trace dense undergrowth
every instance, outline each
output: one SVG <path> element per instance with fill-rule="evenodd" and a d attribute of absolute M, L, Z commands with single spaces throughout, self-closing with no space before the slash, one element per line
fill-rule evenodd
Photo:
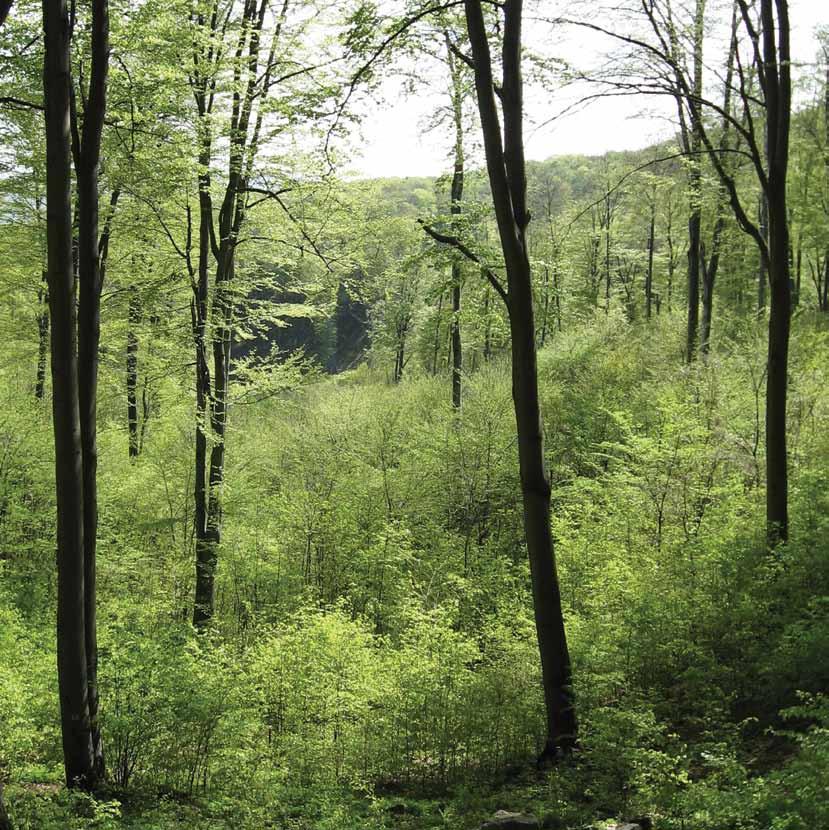
<path fill-rule="evenodd" d="M 542 350 L 539 368 L 553 488 L 554 530 L 575 674 L 582 743 L 574 758 L 545 773 L 533 768 L 544 726 L 520 512 L 508 365 L 498 358 L 467 378 L 462 413 L 451 411 L 447 378 L 412 374 L 396 387 L 368 365 L 336 378 L 310 377 L 299 389 L 262 400 L 242 395 L 232 415 L 216 627 L 198 637 L 189 625 L 192 588 L 192 403 L 173 377 L 160 391 L 141 457 L 129 462 L 116 380 L 102 391 L 99 569 L 101 705 L 110 783 L 97 799 L 63 791 L 54 670 L 51 432 L 46 407 L 13 405 L 29 388 L 21 369 L 3 367 L 0 432 L 0 763 L 10 812 L 18 830 L 70 828 L 225 828 L 473 827 L 494 808 L 527 809 L 561 827 L 644 814 L 665 830 L 817 830 L 829 821 L 829 607 L 829 352 L 826 334 L 807 312 L 796 319 L 791 370 L 791 542 L 771 555 L 763 542 L 763 326 L 735 319 L 707 364 L 682 364 L 680 320 L 665 314 L 648 328 L 600 312 Z"/>

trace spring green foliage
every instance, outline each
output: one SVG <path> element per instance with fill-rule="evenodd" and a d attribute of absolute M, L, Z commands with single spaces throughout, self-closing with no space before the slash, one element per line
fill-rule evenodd
<path fill-rule="evenodd" d="M 572 647 L 583 738 L 575 760 L 540 778 L 518 772 L 538 748 L 544 726 L 519 513 L 507 367 L 498 359 L 470 377 L 464 410 L 452 413 L 444 380 L 422 372 L 396 388 L 368 366 L 334 379 L 313 378 L 293 392 L 237 408 L 230 442 L 225 553 L 220 572 L 217 629 L 196 638 L 187 621 L 192 555 L 187 478 L 191 426 L 186 407 L 169 404 L 156 417 L 144 453 L 130 464 L 116 406 L 103 413 L 100 558 L 101 694 L 111 791 L 99 800 L 56 792 L 60 774 L 51 625 L 53 581 L 49 551 L 49 424 L 44 411 L 8 407 L 3 429 L 4 535 L 0 693 L 4 728 L 0 742 L 10 808 L 17 827 L 264 827 L 472 827 L 483 814 L 506 803 L 558 817 L 564 826 L 611 816 L 649 814 L 664 828 L 808 828 L 827 820 L 820 789 L 829 769 L 825 691 L 829 661 L 826 392 L 825 335 L 803 318 L 795 341 L 792 433 L 797 533 L 773 559 L 763 549 L 752 373 L 762 360 L 762 342 L 750 321 L 705 365 L 679 369 L 680 321 L 663 317 L 651 330 L 627 322 L 621 310 L 567 331 L 541 353 L 540 368 L 554 490 L 554 527 Z M 16 369 L 5 369 L 4 389 L 23 384 Z"/>
<path fill-rule="evenodd" d="M 457 234 L 497 274 L 503 268 L 486 180 L 470 140 L 462 216 L 450 217 L 447 178 L 339 182 L 331 171 L 353 115 L 342 104 L 343 85 L 402 20 L 361 1 L 333 12 L 330 3 L 292 3 L 277 64 L 286 72 L 263 108 L 263 131 L 229 293 L 234 306 L 229 418 L 215 617 L 203 632 L 193 631 L 195 410 L 190 306 L 198 224 L 198 131 L 187 72 L 193 34 L 189 3 L 113 4 L 113 55 L 102 181 L 102 222 L 112 190 L 121 188 L 106 265 L 100 358 L 98 598 L 100 709 L 108 782 L 95 796 L 64 790 L 55 665 L 54 473 L 49 381 L 42 400 L 35 398 L 45 221 L 41 115 L 24 105 L 4 108 L 0 122 L 0 646 L 0 788 L 16 830 L 231 830 L 471 829 L 498 808 L 531 812 L 561 830 L 646 815 L 658 830 L 818 830 L 829 825 L 829 367 L 825 65 L 805 82 L 793 125 L 789 195 L 796 300 L 789 371 L 790 541 L 769 553 L 764 532 L 766 317 L 757 308 L 757 253 L 729 215 L 724 228 L 709 357 L 685 364 L 686 170 L 672 142 L 635 152 L 528 163 L 529 249 L 533 272 L 541 397 L 557 559 L 575 682 L 581 744 L 572 758 L 545 772 L 534 770 L 546 725 L 523 529 L 504 308 L 476 265 L 462 261 L 463 407 L 450 407 L 451 253 L 424 234 L 418 219 Z M 1 35 L 2 97 L 38 101 L 40 61 L 38 4 L 19 0 Z M 221 40 L 212 184 L 214 204 L 222 197 L 237 18 L 211 36 Z M 139 456 L 127 456 L 126 344 L 135 345 Z M 702 170 L 703 239 L 713 234 L 718 184 L 707 162 Z M 414 26 L 399 43 L 424 63 L 444 50 Z M 651 217 L 654 221 L 652 318 L 647 320 L 644 289 Z M 367 67 L 360 83 L 376 88 L 392 64 L 393 50 Z M 744 164 L 734 174 L 745 204 L 757 202 L 755 174 Z M 357 335 L 340 354 L 340 323 L 351 315 Z M 533 73 L 547 77 L 551 62 L 532 55 Z M 402 380 L 391 370 L 402 353 Z"/>

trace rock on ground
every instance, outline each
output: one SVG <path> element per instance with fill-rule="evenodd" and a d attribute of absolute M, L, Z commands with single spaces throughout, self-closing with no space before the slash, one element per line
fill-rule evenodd
<path fill-rule="evenodd" d="M 538 830 L 541 826 L 540 820 L 532 816 L 500 810 L 494 814 L 492 818 L 481 826 L 480 830 Z"/>

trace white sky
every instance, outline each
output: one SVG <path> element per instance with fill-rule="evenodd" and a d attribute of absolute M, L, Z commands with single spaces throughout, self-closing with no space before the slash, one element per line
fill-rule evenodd
<path fill-rule="evenodd" d="M 528 89 L 525 104 L 527 158 L 541 160 L 554 155 L 579 154 L 597 155 L 609 150 L 637 149 L 670 135 L 673 106 L 661 102 L 661 114 L 652 102 L 634 98 L 604 98 L 547 126 L 542 123 L 574 101 L 573 92 L 554 94 Z M 354 156 L 350 169 L 359 177 L 412 176 L 435 176 L 447 171 L 450 146 L 442 130 L 426 131 L 425 124 L 445 98 L 439 81 L 434 91 L 423 90 L 411 95 L 405 95 L 403 78 L 385 81 L 381 90 L 382 99 L 367 106 L 362 128 L 364 140 L 362 155 Z M 816 27 L 829 25 L 829 0 L 789 0 L 792 31 L 792 54 L 795 62 L 812 63 L 817 52 Z M 607 48 L 607 41 L 582 29 L 562 35 L 555 45 L 543 47 L 543 54 L 561 56 L 584 65 L 599 59 L 602 50 Z M 525 24 L 525 40 L 530 41 L 534 28 Z M 706 61 L 717 57 L 707 55 Z"/>

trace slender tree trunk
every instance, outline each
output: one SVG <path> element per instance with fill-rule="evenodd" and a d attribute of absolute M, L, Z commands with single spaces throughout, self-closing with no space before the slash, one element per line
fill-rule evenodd
<path fill-rule="evenodd" d="M 824 49 L 824 55 L 827 62 L 824 90 L 824 171 L 824 186 L 829 188 L 829 49 Z M 823 290 L 818 299 L 820 311 L 829 311 L 829 245 L 824 251 L 824 269 Z"/>
<path fill-rule="evenodd" d="M 705 251 L 702 247 L 701 254 L 702 274 L 703 278 L 702 285 L 702 311 L 701 324 L 700 351 L 704 359 L 709 354 L 713 308 L 713 297 L 715 277 L 718 266 L 718 255 L 715 261 L 712 255 L 712 261 L 705 262 Z"/>
<path fill-rule="evenodd" d="M 820 307 L 820 311 L 829 311 L 829 250 L 828 248 L 823 256 L 823 290 L 821 294 Z"/>
<path fill-rule="evenodd" d="M 610 265 L 611 257 L 611 220 L 612 220 L 609 189 L 605 197 L 605 312 L 609 314 L 611 291 L 611 269 Z"/>
<path fill-rule="evenodd" d="M 438 363 L 440 347 L 440 334 L 443 300 L 443 296 L 442 292 L 438 299 L 438 304 L 435 327 L 433 347 L 432 372 L 433 377 L 437 374 L 438 368 Z M 395 378 L 397 373 L 395 371 Z"/>
<path fill-rule="evenodd" d="M 718 189 L 714 227 L 712 233 L 710 258 L 706 259 L 706 253 L 704 247 L 700 249 L 702 282 L 702 328 L 700 342 L 700 352 L 706 361 L 710 348 L 715 284 L 720 262 L 723 235 L 725 228 L 725 213 L 728 196 L 726 187 L 721 181 Z M 736 149 L 739 144 L 739 135 L 735 147 L 730 146 L 733 77 L 737 53 L 739 17 L 738 5 L 734 1 L 732 8 L 731 35 L 724 87 L 722 110 L 721 134 L 719 148 L 724 163 L 732 170 L 733 165 L 727 161 L 726 153 L 730 149 Z"/>
<path fill-rule="evenodd" d="M 672 299 L 674 275 L 676 260 L 673 233 L 673 203 L 669 200 L 668 204 L 666 224 L 666 244 L 668 249 L 666 299 L 667 311 L 669 315 L 672 311 Z"/>
<path fill-rule="evenodd" d="M 450 210 L 452 217 L 459 217 L 462 211 L 462 203 L 464 183 L 464 167 L 465 163 L 463 139 L 463 90 L 462 67 L 458 65 L 451 48 L 450 36 L 447 30 L 445 37 L 447 48 L 447 59 L 450 71 L 452 89 L 451 93 L 455 136 L 453 174 L 450 195 L 451 201 Z M 463 359 L 460 323 L 462 278 L 461 266 L 459 256 L 455 255 L 452 260 L 452 313 L 451 334 L 452 356 L 452 405 L 457 409 L 461 408 Z"/>
<path fill-rule="evenodd" d="M 561 294 L 559 282 L 559 273 L 557 264 L 554 263 L 552 271 L 553 279 L 554 294 L 556 313 L 557 329 L 559 333 L 562 331 L 562 319 L 561 298 Z"/>
<path fill-rule="evenodd" d="M 701 241 L 701 176 L 700 155 L 702 148 L 703 127 L 697 102 L 703 95 L 703 47 L 705 10 L 706 0 L 696 0 L 695 7 L 692 51 L 693 75 L 691 82 L 694 101 L 690 107 L 690 130 L 687 124 L 682 103 L 682 92 L 684 85 L 680 77 L 679 42 L 675 31 L 671 30 L 670 37 L 674 51 L 675 71 L 677 75 L 677 93 L 683 148 L 688 155 L 688 194 L 689 200 L 688 243 L 686 353 L 686 362 L 690 364 L 695 360 L 699 333 L 699 304 L 701 261 L 700 255 Z"/>
<path fill-rule="evenodd" d="M 138 355 L 139 345 L 137 329 L 141 319 L 141 307 L 138 292 L 136 286 L 130 286 L 129 292 L 128 322 L 126 356 L 127 421 L 129 441 L 128 450 L 130 459 L 139 455 L 139 422 L 137 397 L 138 375 Z"/>
<path fill-rule="evenodd" d="M 49 343 L 48 276 L 46 271 L 43 271 L 43 286 L 38 292 L 39 311 L 37 316 L 38 334 L 38 354 L 35 395 L 38 400 L 42 400 L 45 393 L 45 387 L 47 360 L 49 349 Z"/>
<path fill-rule="evenodd" d="M 687 312 L 686 351 L 686 361 L 689 363 L 693 362 L 695 356 L 698 337 L 699 321 L 699 286 L 701 231 L 701 215 L 699 209 L 692 209 L 688 225 L 689 232 L 688 261 L 688 289 Z M 693 177 L 691 187 L 699 187 L 699 176 Z"/>
<path fill-rule="evenodd" d="M 570 663 L 550 526 L 550 483 L 545 464 L 537 372 L 531 276 L 525 233 L 530 218 L 526 208 L 526 179 L 523 142 L 523 98 L 521 66 L 522 0 L 507 0 L 504 4 L 502 105 L 504 120 L 503 139 L 494 96 L 491 55 L 480 0 L 465 0 L 466 20 L 475 68 L 475 82 L 490 186 L 507 273 L 508 289 L 505 294 L 511 330 L 513 399 L 516 419 L 525 531 L 531 575 L 535 619 L 541 661 L 547 724 L 547 739 L 542 757 L 547 760 L 571 749 L 577 739 Z"/>
<path fill-rule="evenodd" d="M 648 260 L 645 291 L 646 295 L 646 317 L 650 321 L 652 314 L 653 276 L 654 256 L 655 234 L 655 200 L 651 205 L 651 212 L 649 228 L 648 247 Z"/>
<path fill-rule="evenodd" d="M 765 256 L 761 253 L 758 260 L 758 275 L 757 306 L 760 313 L 766 306 L 766 290 L 769 265 Z M 764 240 L 768 243 L 769 234 L 768 229 L 769 218 L 768 215 L 768 202 L 765 195 L 761 194 L 759 198 L 758 216 L 759 218 L 759 230 Z"/>
<path fill-rule="evenodd" d="M 768 218 L 768 270 L 770 293 L 766 412 L 767 537 L 771 548 L 787 540 L 789 531 L 787 445 L 787 404 L 788 358 L 792 298 L 789 256 L 790 242 L 787 205 L 787 182 L 791 112 L 790 31 L 787 0 L 761 0 L 763 55 L 767 73 L 766 99 L 768 176 L 766 189 Z"/>
<path fill-rule="evenodd" d="M 213 617 L 215 605 L 215 579 L 221 535 L 222 507 L 233 319 L 232 285 L 235 274 L 235 253 L 238 236 L 245 214 L 245 193 L 257 149 L 263 114 L 262 104 L 269 88 L 277 41 L 274 34 L 265 70 L 260 73 L 259 58 L 262 30 L 268 5 L 266 0 L 253 0 L 245 4 L 235 51 L 234 79 L 235 89 L 229 132 L 228 176 L 218 217 L 218 242 L 214 238 L 214 231 L 209 172 L 212 150 L 210 119 L 215 91 L 215 78 L 208 73 L 215 70 L 216 46 L 214 40 L 196 55 L 191 80 L 202 131 L 200 149 L 200 227 L 199 277 L 192 309 L 197 353 L 196 503 L 196 579 L 193 622 L 198 628 L 206 625 Z M 212 251 L 216 262 L 215 282 L 212 303 L 208 303 L 207 255 Z M 219 31 L 219 3 L 214 1 L 209 22 L 205 19 L 202 24 L 213 39 Z M 206 321 L 209 312 L 212 324 L 211 345 L 213 364 L 212 389 L 206 350 Z M 210 430 L 209 468 L 205 471 L 207 445 L 205 420 Z M 258 99 L 259 107 L 252 132 L 250 125 L 254 104 Z M 287 6 L 285 2 L 276 29 L 281 28 Z"/>
<path fill-rule="evenodd" d="M 485 328 L 484 335 L 483 358 L 486 363 L 491 359 L 491 321 L 490 298 L 490 289 L 488 285 L 484 288 L 484 312 Z"/>
<path fill-rule="evenodd" d="M 462 371 L 463 367 L 462 348 L 460 325 L 461 298 L 460 271 L 460 265 L 457 261 L 452 264 L 452 274 L 453 286 L 452 290 L 453 314 L 451 332 L 452 356 L 452 404 L 456 409 L 461 407 L 462 391 Z"/>
<path fill-rule="evenodd" d="M 47 263 L 52 334 L 51 343 L 57 515 L 57 567 L 58 571 L 57 644 L 58 678 L 65 773 L 67 786 L 93 787 L 96 769 L 88 694 L 85 583 L 83 453 L 81 438 L 73 260 L 70 154 L 70 37 L 68 9 L 65 0 L 44 0 L 43 9 L 45 55 L 44 62 L 44 87 L 47 169 Z"/>
<path fill-rule="evenodd" d="M 539 348 L 543 348 L 545 344 L 547 331 L 549 307 L 549 285 L 550 281 L 549 270 L 549 266 L 544 265 L 544 280 L 543 285 L 544 289 L 541 328 L 539 339 Z"/>
<path fill-rule="evenodd" d="M 206 327 L 208 308 L 208 273 L 211 249 L 212 206 L 208 168 L 210 158 L 209 139 L 204 139 L 200 157 L 200 168 L 203 172 L 199 176 L 199 242 L 197 279 L 191 307 L 195 353 L 195 377 L 196 399 L 194 473 L 194 517 L 196 576 L 193 621 L 197 627 L 205 625 L 211 617 L 213 608 L 212 575 L 215 568 L 215 554 L 207 540 L 207 448 L 208 406 L 211 393 L 210 371 L 207 358 Z"/>
<path fill-rule="evenodd" d="M 404 328 L 398 331 L 398 336 L 395 357 L 395 365 L 393 379 L 395 384 L 402 382 L 405 360 L 405 346 L 406 332 Z"/>
<path fill-rule="evenodd" d="M 790 331 L 791 299 L 790 277 L 788 264 L 787 241 L 788 229 L 785 222 L 778 224 L 772 212 L 770 218 L 770 259 L 769 268 L 771 288 L 769 327 L 766 414 L 767 520 L 769 541 L 772 547 L 788 538 L 788 483 L 787 460 L 787 413 L 788 350 Z"/>
<path fill-rule="evenodd" d="M 90 84 L 85 106 L 80 143 L 74 150 L 77 182 L 78 208 L 78 270 L 80 290 L 78 308 L 78 379 L 83 467 L 85 613 L 88 703 L 92 733 L 96 778 L 102 777 L 104 770 L 103 750 L 98 718 L 96 594 L 96 551 L 98 516 L 97 499 L 97 396 L 100 332 L 100 304 L 102 285 L 99 244 L 99 196 L 98 185 L 101 139 L 105 112 L 109 53 L 109 21 L 107 0 L 92 0 L 92 38 Z"/>
<path fill-rule="evenodd" d="M 714 290 L 719 267 L 722 244 L 722 236 L 725 228 L 724 207 L 720 202 L 718 206 L 718 214 L 712 234 L 712 248 L 710 256 L 706 261 L 706 253 L 704 247 L 701 247 L 702 285 L 702 312 L 700 346 L 700 352 L 705 360 L 710 350 L 713 310 Z M 725 200 L 721 191 L 721 202 Z"/>

